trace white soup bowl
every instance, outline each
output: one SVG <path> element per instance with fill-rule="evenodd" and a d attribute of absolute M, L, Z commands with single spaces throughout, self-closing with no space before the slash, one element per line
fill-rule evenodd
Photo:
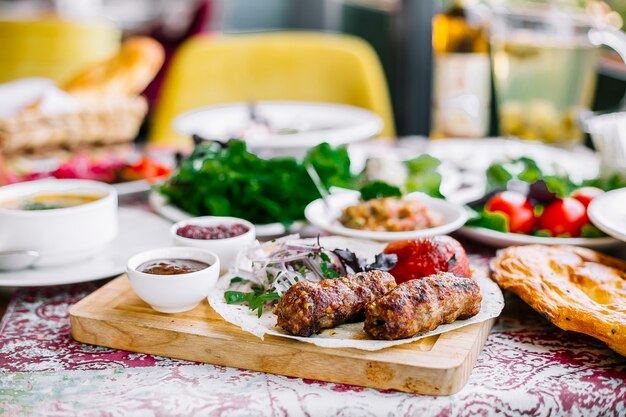
<path fill-rule="evenodd" d="M 32 250 L 39 252 L 40 256 L 36 266 L 48 266 L 65 264 L 81 260 L 99 252 L 116 237 L 118 230 L 118 220 L 117 193 L 114 187 L 97 181 L 73 179 L 44 179 L 0 187 L 0 251 Z M 98 200 L 71 207 L 41 210 L 22 210 L 1 207 L 2 203 L 41 194 L 63 194 L 101 196 Z"/>

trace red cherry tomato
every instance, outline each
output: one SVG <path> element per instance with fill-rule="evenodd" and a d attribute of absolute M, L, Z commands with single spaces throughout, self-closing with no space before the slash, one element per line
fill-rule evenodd
<path fill-rule="evenodd" d="M 592 200 L 605 192 L 601 189 L 596 187 L 583 187 L 576 190 L 572 193 L 571 197 L 579 201 L 587 208 Z"/>
<path fill-rule="evenodd" d="M 471 277 L 471 271 L 465 250 L 459 242 L 448 236 L 438 236 L 434 237 L 412 240 L 405 240 L 393 242 L 386 246 L 384 253 L 394 253 L 398 256 L 398 260 L 394 268 L 389 271 L 399 283 L 418 278 L 422 278 L 440 272 L 450 272 L 460 277 Z"/>
<path fill-rule="evenodd" d="M 539 218 L 537 223 L 540 230 L 548 230 L 554 236 L 566 234 L 572 237 L 576 237 L 580 236 L 582 227 L 589 222 L 587 216 L 585 206 L 579 201 L 573 198 L 563 198 L 565 199 L 555 201 L 544 208 L 543 212 Z"/>
<path fill-rule="evenodd" d="M 527 234 L 531 233 L 533 228 L 535 219 L 533 206 L 530 201 L 522 194 L 512 191 L 504 191 L 492 197 L 485 205 L 485 210 L 492 212 L 499 212 L 505 215 L 509 221 L 509 231 L 515 233 L 522 233 Z"/>

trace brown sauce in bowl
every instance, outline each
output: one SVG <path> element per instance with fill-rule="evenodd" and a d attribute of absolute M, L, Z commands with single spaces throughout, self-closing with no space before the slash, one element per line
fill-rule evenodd
<path fill-rule="evenodd" d="M 140 272 L 155 275 L 175 275 L 191 273 L 199 271 L 207 268 L 211 265 L 204 262 L 188 259 L 157 259 L 142 263 L 137 269 Z"/>

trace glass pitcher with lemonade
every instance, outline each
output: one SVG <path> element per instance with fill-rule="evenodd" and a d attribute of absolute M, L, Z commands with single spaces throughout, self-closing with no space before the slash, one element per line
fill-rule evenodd
<path fill-rule="evenodd" d="M 591 106 L 595 90 L 596 73 L 601 45 L 610 46 L 626 60 L 626 34 L 614 28 L 609 28 L 598 23 L 589 15 L 572 13 L 556 7 L 535 7 L 530 8 L 494 9 L 491 33 L 491 45 L 492 63 L 501 134 L 563 146 L 574 146 L 582 141 L 583 136 L 577 117 Z"/>

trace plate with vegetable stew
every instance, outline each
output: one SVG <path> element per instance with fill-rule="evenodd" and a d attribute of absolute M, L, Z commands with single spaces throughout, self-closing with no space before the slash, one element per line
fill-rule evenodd
<path fill-rule="evenodd" d="M 462 207 L 445 200 L 430 197 L 422 193 L 411 193 L 404 195 L 390 195 L 382 190 L 370 196 L 370 191 L 377 187 L 384 187 L 385 183 L 373 183 L 359 192 L 342 192 L 331 195 L 325 199 L 318 199 L 309 204 L 305 210 L 305 216 L 310 223 L 332 234 L 378 241 L 392 241 L 404 239 L 411 239 L 446 234 L 458 229 L 466 222 L 467 214 Z"/>

